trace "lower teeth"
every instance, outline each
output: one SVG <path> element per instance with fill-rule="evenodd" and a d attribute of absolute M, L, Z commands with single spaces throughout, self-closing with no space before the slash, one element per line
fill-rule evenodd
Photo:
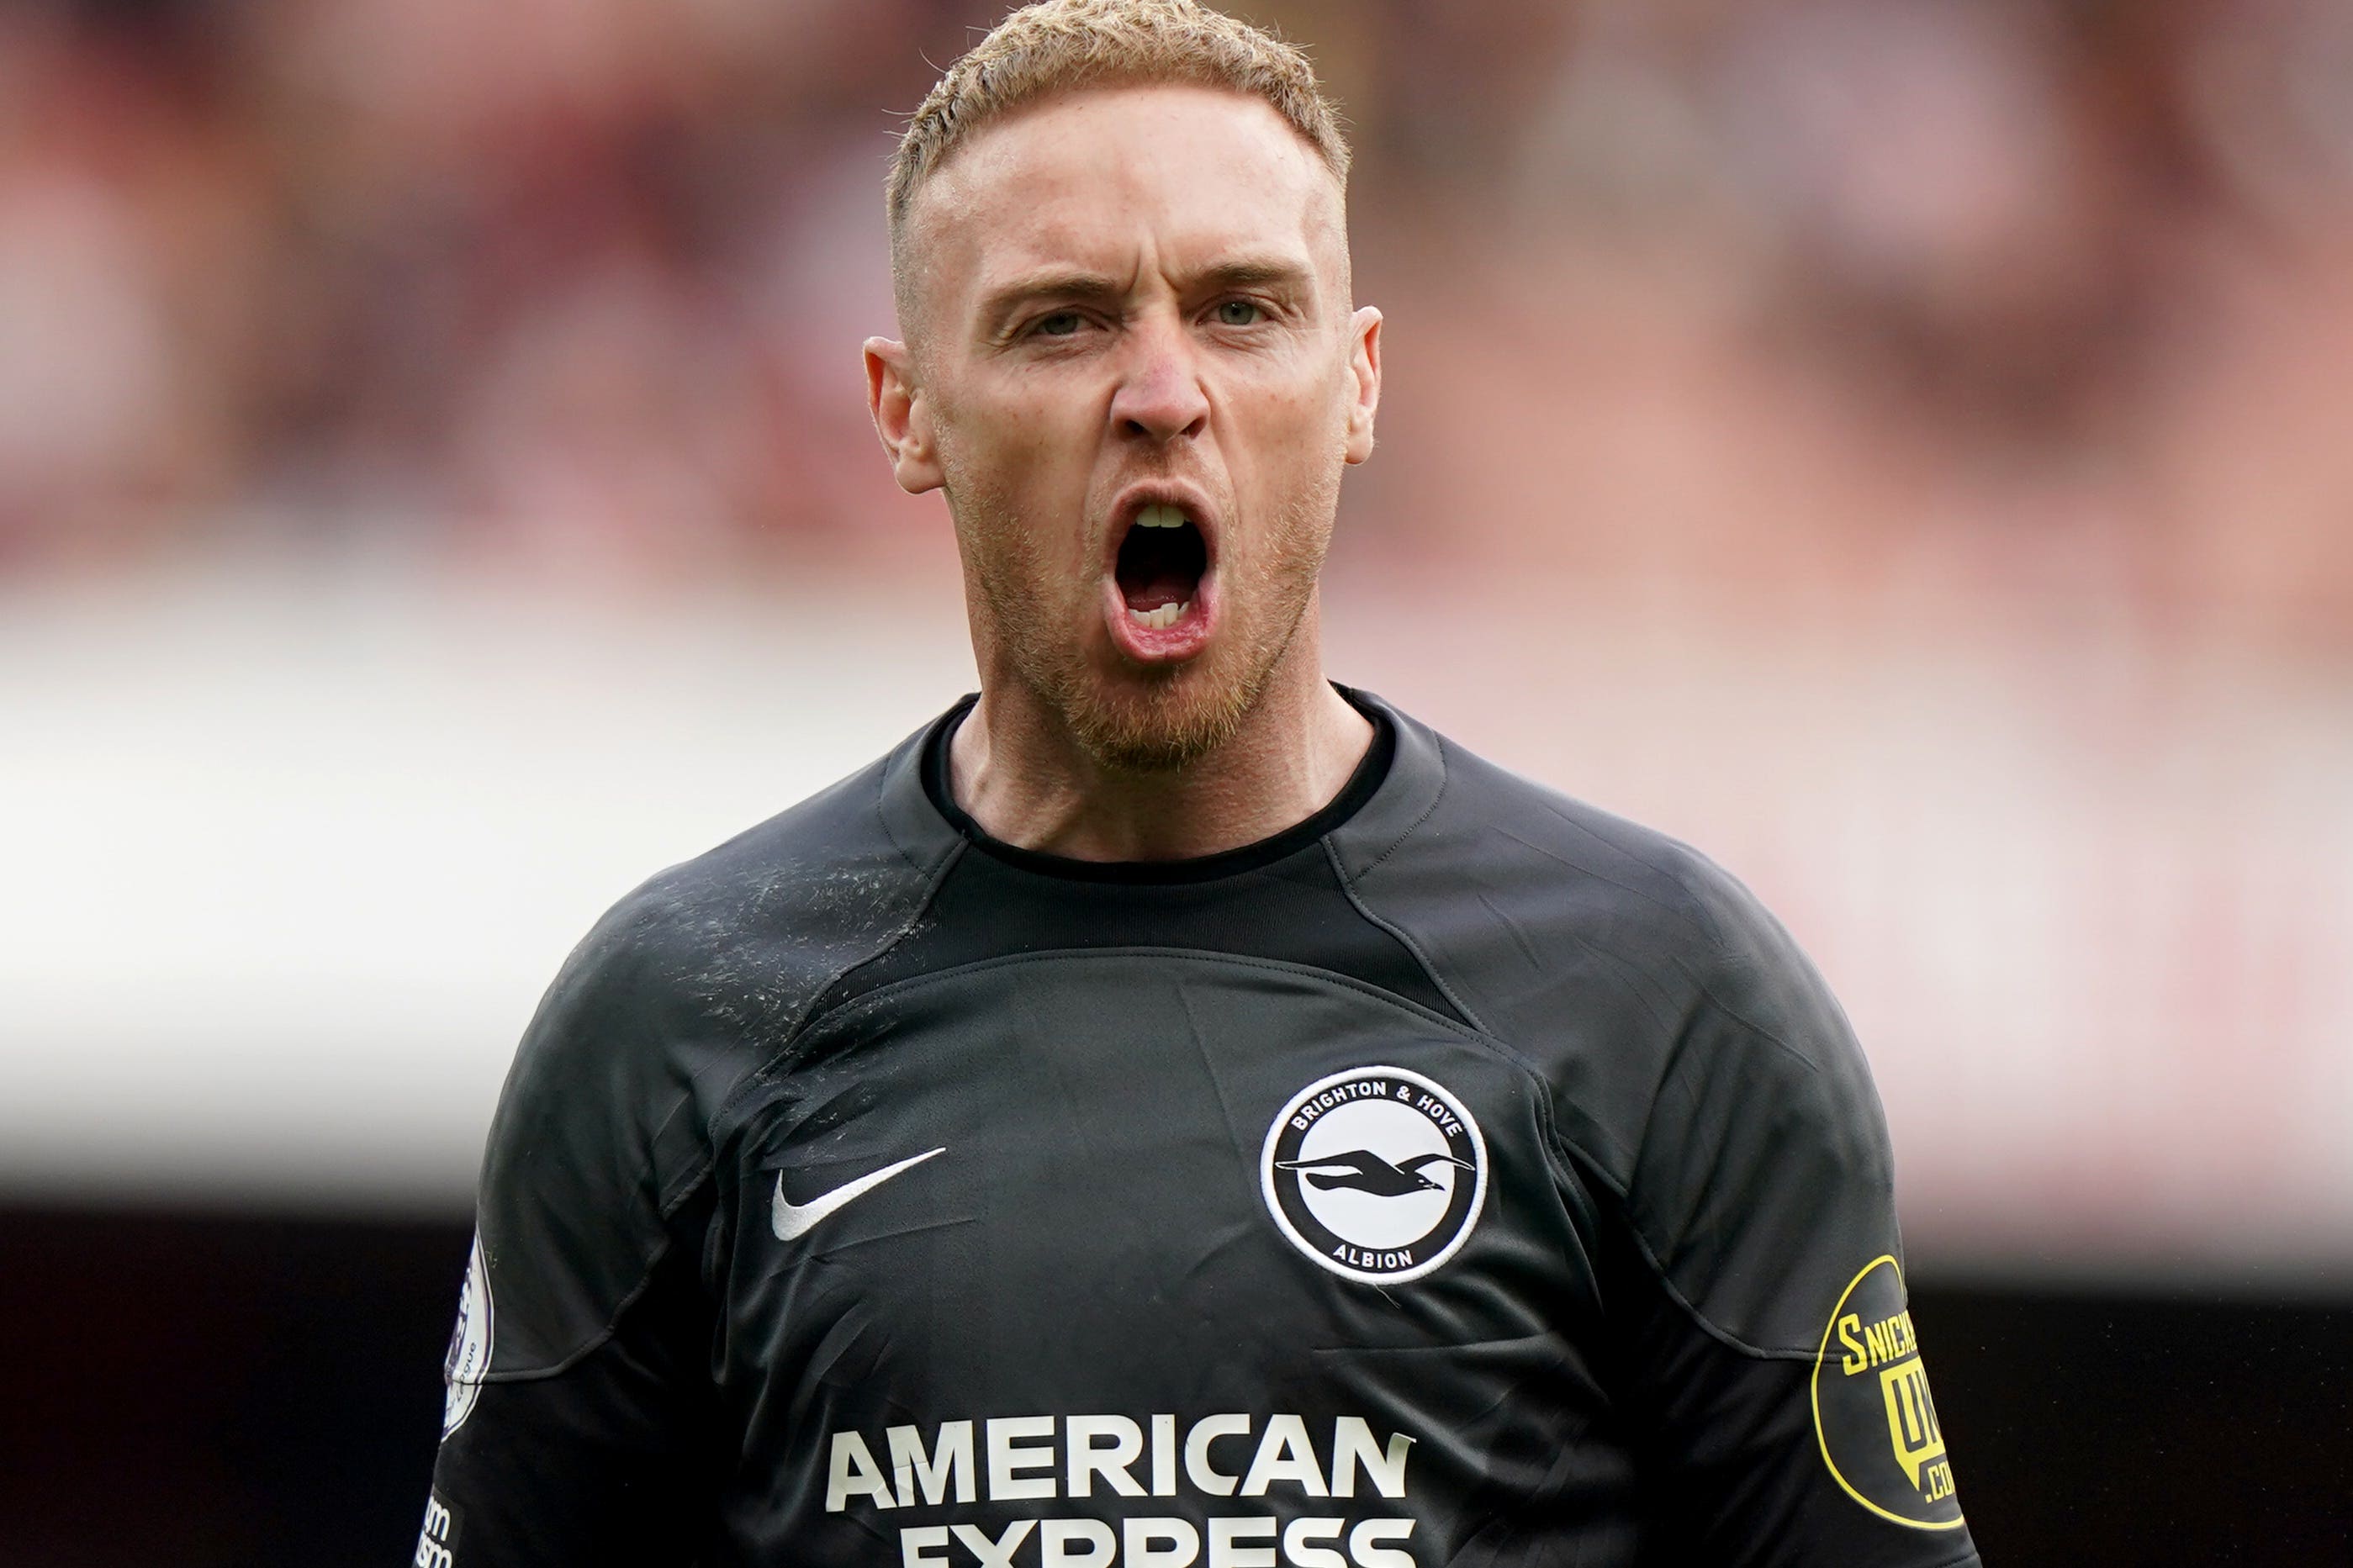
<path fill-rule="evenodd" d="M 1141 611 L 1130 608 L 1128 612 L 1132 619 L 1144 627 L 1153 629 L 1165 629 L 1174 626 L 1189 607 L 1189 602 L 1182 604 L 1168 604 L 1149 611 Z"/>

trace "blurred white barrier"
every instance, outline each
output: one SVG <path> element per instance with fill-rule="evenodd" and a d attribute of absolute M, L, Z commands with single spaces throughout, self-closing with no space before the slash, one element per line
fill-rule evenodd
<path fill-rule="evenodd" d="M 971 667 L 953 586 L 817 581 L 636 609 L 537 601 L 474 584 L 245 574 L 0 600 L 0 1195 L 390 1206 L 460 1205 L 514 1037 L 570 943 L 628 887 L 854 769 L 970 686 Z M 2295 1281 L 2353 1272 L 2353 683 L 2126 649 L 2113 637 L 1695 637 L 1699 618 L 1344 583 L 1335 594 L 1333 666 L 1500 760 L 1694 840 L 1755 884 L 1813 952 L 1857 1020 L 1895 1127 L 1909 1240 L 1947 1264 Z"/>
<path fill-rule="evenodd" d="M 515 1038 L 563 957 L 605 907 L 647 876 L 767 816 L 878 753 L 972 684 L 970 658 L 954 599 L 930 595 L 946 618 L 895 614 L 878 589 L 863 602 L 830 592 L 635 611 L 547 604 L 486 588 L 264 575 L 185 580 L 5 602 L 0 618 L 0 1189 L 182 1200 L 461 1205 Z"/>

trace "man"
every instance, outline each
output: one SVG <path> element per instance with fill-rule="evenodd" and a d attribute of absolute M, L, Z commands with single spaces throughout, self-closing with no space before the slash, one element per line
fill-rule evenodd
<path fill-rule="evenodd" d="M 1736 884 L 1687 849 L 1504 773 L 1320 669 L 1317 584 L 1344 468 L 1370 455 L 1381 372 L 1379 313 L 1350 303 L 1343 141 L 1301 55 L 1188 0 L 1052 0 L 1016 13 L 947 74 L 906 132 L 889 193 L 902 342 L 865 346 L 874 423 L 903 487 L 944 492 L 962 552 L 982 690 L 862 773 L 626 899 L 575 953 L 525 1038 L 493 1131 L 420 1563 L 767 1563 L 1246 1568 L 1662 1562 L 1941 1564 L 1973 1561 L 1905 1302 L 1882 1119 L 1858 1051 L 1816 975 Z"/>

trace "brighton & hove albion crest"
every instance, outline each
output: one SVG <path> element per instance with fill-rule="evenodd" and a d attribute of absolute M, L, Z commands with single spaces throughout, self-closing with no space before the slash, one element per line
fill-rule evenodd
<path fill-rule="evenodd" d="M 493 1310 L 487 1268 L 479 1232 L 472 1243 L 466 1278 L 461 1288 L 457 1320 L 444 1363 L 445 1395 L 444 1438 L 458 1428 L 475 1407 L 488 1368 L 492 1346 Z"/>
<path fill-rule="evenodd" d="M 1261 1155 L 1261 1189 L 1274 1223 L 1288 1240 L 1324 1268 L 1352 1279 L 1380 1285 L 1409 1281 L 1433 1272 L 1460 1249 L 1477 1222 L 1483 1203 L 1488 1164 L 1483 1139 L 1467 1107 L 1445 1087 L 1418 1073 L 1389 1067 L 1364 1067 L 1332 1075 L 1303 1088 L 1284 1106 L 1269 1129 Z"/>

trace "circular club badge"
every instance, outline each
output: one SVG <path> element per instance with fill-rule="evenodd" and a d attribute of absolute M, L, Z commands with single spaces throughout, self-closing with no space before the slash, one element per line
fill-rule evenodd
<path fill-rule="evenodd" d="M 1270 1213 L 1284 1237 L 1322 1267 L 1351 1279 L 1383 1285 L 1418 1279 L 1440 1267 L 1464 1244 L 1482 1212 L 1489 1163 L 1482 1133 L 1466 1106 L 1446 1088 L 1419 1074 L 1393 1067 L 1364 1067 L 1332 1075 L 1300 1090 L 1280 1111 L 1267 1132 L 1261 1157 L 1261 1187 Z"/>
<path fill-rule="evenodd" d="M 465 1280 L 460 1292 L 457 1320 L 444 1361 L 445 1396 L 444 1439 L 458 1428 L 475 1407 L 487 1372 L 493 1342 L 493 1308 L 484 1255 L 478 1232 L 473 1242 Z"/>
<path fill-rule="evenodd" d="M 1854 1277 L 1830 1312 L 1812 1377 L 1812 1405 L 1820 1452 L 1835 1480 L 1854 1500 L 1883 1519 L 1924 1531 L 1954 1530 L 1964 1523 L 1947 1449 L 1908 1307 L 1900 1265 L 1892 1255 L 1877 1258 Z"/>

